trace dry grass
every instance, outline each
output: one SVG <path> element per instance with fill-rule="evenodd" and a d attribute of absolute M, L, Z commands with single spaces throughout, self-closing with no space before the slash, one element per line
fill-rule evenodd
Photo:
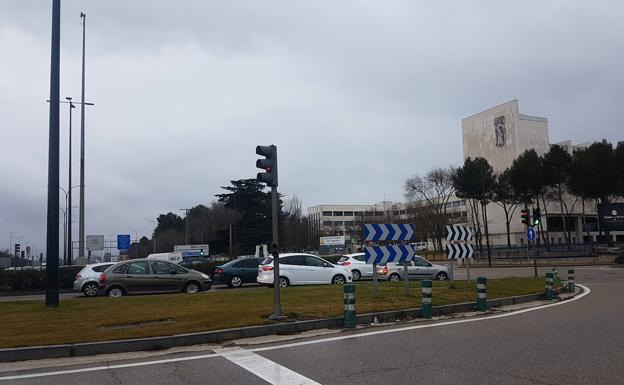
<path fill-rule="evenodd" d="M 272 311 L 273 290 L 261 287 L 252 289 L 227 290 L 190 295 L 185 294 L 155 295 L 114 298 L 78 298 L 61 300 L 60 308 L 46 308 L 42 301 L 20 301 L 0 303 L 0 348 L 84 342 L 167 335 L 263 324 L 270 323 L 266 319 Z M 282 290 L 282 311 L 291 318 L 304 319 L 340 316 L 343 311 L 343 290 L 341 286 L 328 285 L 324 286 L 289 287 Z M 403 283 L 380 282 L 378 296 L 374 295 L 372 282 L 356 284 L 357 311 L 361 313 L 421 307 L 420 282 L 410 282 L 410 295 L 405 294 Z M 505 278 L 488 281 L 488 299 L 544 292 L 544 278 Z M 476 297 L 476 286 L 457 281 L 452 289 L 449 282 L 434 282 L 433 293 L 433 306 L 438 305 L 474 301 Z"/>

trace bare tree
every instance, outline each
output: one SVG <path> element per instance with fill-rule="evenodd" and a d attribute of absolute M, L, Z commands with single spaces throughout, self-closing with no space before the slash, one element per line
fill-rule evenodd
<path fill-rule="evenodd" d="M 430 171 L 424 176 L 414 176 L 406 181 L 405 185 L 406 197 L 412 202 L 423 201 L 422 207 L 427 208 L 424 212 L 428 217 L 428 221 L 432 226 L 432 234 L 438 250 L 442 251 L 442 240 L 445 234 L 445 227 L 447 220 L 447 204 L 455 191 L 452 177 L 454 173 L 454 169 L 451 167 L 447 168 L 436 168 Z"/>

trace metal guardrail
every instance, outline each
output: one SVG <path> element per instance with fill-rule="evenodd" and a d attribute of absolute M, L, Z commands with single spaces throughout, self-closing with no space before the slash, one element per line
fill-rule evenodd
<path fill-rule="evenodd" d="M 552 245 L 548 246 L 544 245 L 537 246 L 533 245 L 527 249 L 527 245 L 515 245 L 510 248 L 504 247 L 490 247 L 490 254 L 492 259 L 497 259 L 528 258 L 532 258 L 534 252 L 537 251 L 537 258 L 571 258 L 596 257 L 600 254 L 598 245 L 594 244 L 576 244 L 572 245 Z M 474 258 L 479 259 L 488 259 L 487 252 L 484 246 L 483 250 L 475 249 Z"/>

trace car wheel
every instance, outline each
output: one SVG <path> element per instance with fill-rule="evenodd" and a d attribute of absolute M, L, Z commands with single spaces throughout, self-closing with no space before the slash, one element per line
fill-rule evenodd
<path fill-rule="evenodd" d="M 239 276 L 233 276 L 230 280 L 228 284 L 230 287 L 235 288 L 241 287 L 243 283 L 242 278 Z"/>
<path fill-rule="evenodd" d="M 337 275 L 333 277 L 331 282 L 332 284 L 341 285 L 345 284 L 346 279 L 345 278 L 343 275 Z"/>
<path fill-rule="evenodd" d="M 437 280 L 447 280 L 448 278 L 448 276 L 446 272 L 439 272 L 436 277 Z"/>
<path fill-rule="evenodd" d="M 189 294 L 194 294 L 199 292 L 200 290 L 199 285 L 195 282 L 191 282 L 187 283 L 184 289 L 185 292 Z"/>
<path fill-rule="evenodd" d="M 353 270 L 352 273 L 352 280 L 355 281 L 359 281 L 361 277 L 361 273 L 357 270 Z"/>
<path fill-rule="evenodd" d="M 107 295 L 110 297 L 114 297 L 116 298 L 121 297 L 125 294 L 123 290 L 119 287 L 113 287 L 109 289 L 108 288 Z"/>
<path fill-rule="evenodd" d="M 394 273 L 390 275 L 388 279 L 390 281 L 394 281 L 394 282 L 402 280 L 399 274 L 395 273 Z"/>
<path fill-rule="evenodd" d="M 279 284 L 280 288 L 284 288 L 290 285 L 290 284 L 289 280 L 285 277 L 280 277 L 279 280 Z"/>
<path fill-rule="evenodd" d="M 97 296 L 98 290 L 98 284 L 93 282 L 92 282 L 85 284 L 83 287 L 83 293 L 88 297 L 92 297 Z"/>

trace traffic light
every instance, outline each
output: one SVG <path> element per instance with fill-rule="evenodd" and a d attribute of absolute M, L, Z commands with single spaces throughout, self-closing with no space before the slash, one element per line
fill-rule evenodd
<path fill-rule="evenodd" d="M 20 255 L 20 251 L 21 245 L 18 243 L 16 243 L 15 246 L 15 250 L 14 254 L 15 256 L 19 256 Z"/>
<path fill-rule="evenodd" d="M 530 219 L 529 210 L 527 209 L 522 209 L 521 212 L 522 223 L 526 225 L 529 225 Z"/>
<path fill-rule="evenodd" d="M 539 208 L 534 208 L 533 211 L 533 224 L 535 225 L 539 225 L 541 221 L 541 209 Z"/>
<path fill-rule="evenodd" d="M 258 145 L 256 148 L 256 154 L 260 155 L 265 157 L 265 159 L 258 159 L 256 162 L 256 167 L 265 170 L 265 173 L 257 173 L 257 180 L 270 186 L 274 187 L 278 186 L 277 157 L 277 148 L 275 145 L 263 146 Z"/>

